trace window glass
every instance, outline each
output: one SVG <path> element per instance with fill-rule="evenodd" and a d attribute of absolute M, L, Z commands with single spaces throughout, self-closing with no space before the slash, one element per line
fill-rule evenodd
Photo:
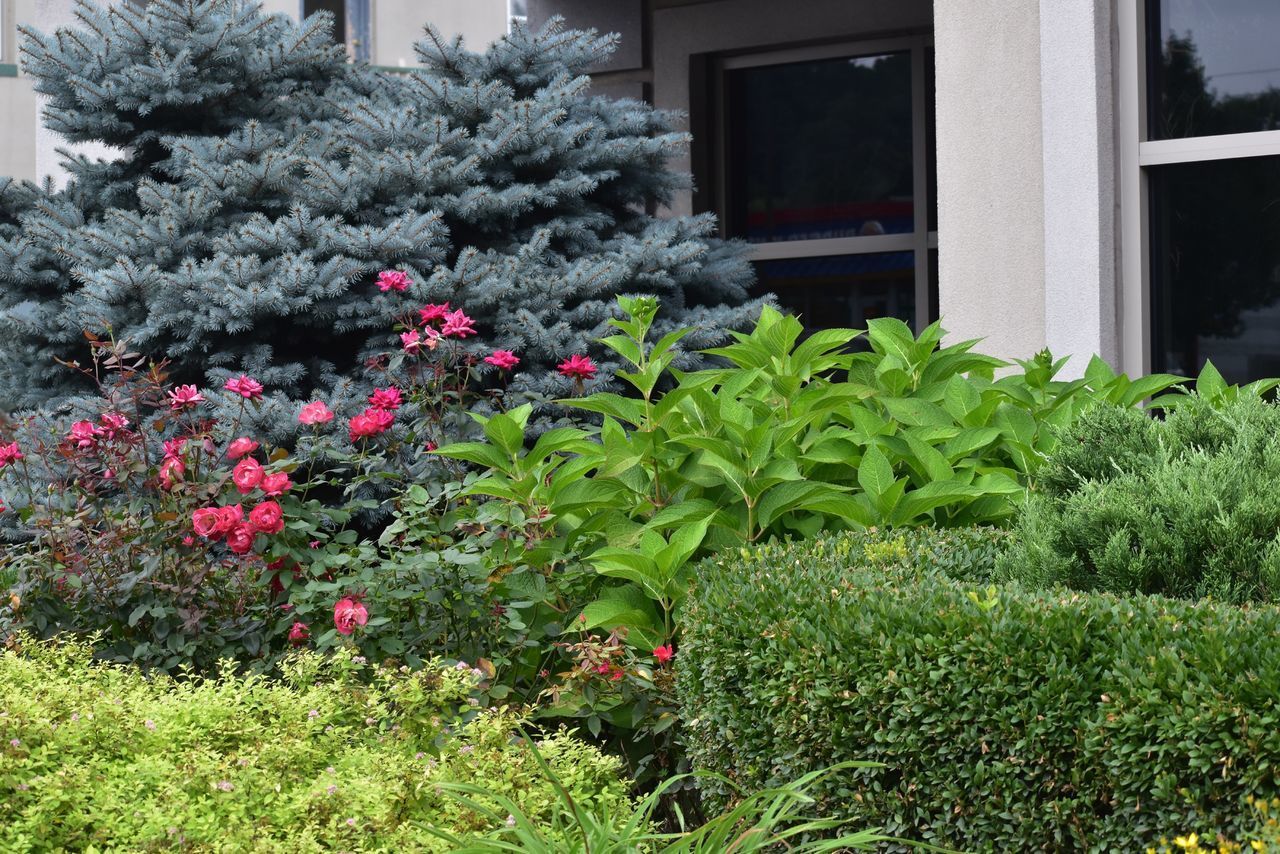
<path fill-rule="evenodd" d="M 1153 322 L 1153 369 L 1194 376 L 1209 358 L 1230 382 L 1246 382 L 1259 377 L 1280 375 L 1280 220 L 1280 156 L 1221 160 L 1150 168 L 1151 275 Z"/>
<path fill-rule="evenodd" d="M 372 61 L 370 36 L 371 24 L 369 0 L 303 0 L 302 8 L 304 17 L 323 11 L 331 14 L 334 22 L 334 41 L 346 48 L 349 60 L 360 62 Z"/>
<path fill-rule="evenodd" d="M 729 233 L 756 243 L 912 232 L 913 222 L 911 61 L 909 50 L 870 56 L 816 60 L 727 70 L 724 79 L 728 125 L 727 140 L 726 222 Z"/>
<path fill-rule="evenodd" d="M 1280 38 L 1280 3 L 1275 0 L 1147 0 L 1149 137 L 1153 140 L 1280 129 L 1280 55 L 1275 47 Z"/>
<path fill-rule="evenodd" d="M 915 291 L 914 252 L 894 252 L 813 257 L 757 262 L 757 294 L 774 293 L 783 308 L 798 315 L 808 331 L 837 327 L 865 328 L 867 319 L 888 316 L 898 317 L 911 326 L 915 326 Z"/>

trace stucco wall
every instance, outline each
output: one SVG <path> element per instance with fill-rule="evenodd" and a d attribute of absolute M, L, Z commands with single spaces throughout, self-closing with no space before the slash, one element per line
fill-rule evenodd
<path fill-rule="evenodd" d="M 68 176 L 61 164 L 63 158 L 56 149 L 64 149 L 93 158 L 112 159 L 118 155 L 118 149 L 100 144 L 71 144 L 62 136 L 46 128 L 42 122 L 38 122 L 35 131 L 35 156 L 36 174 L 42 180 L 49 176 L 57 186 L 65 186 Z M 70 26 L 75 23 L 73 0 L 35 0 L 33 15 L 30 21 L 35 28 L 45 33 L 51 33 L 59 27 Z M 124 0 L 99 0 L 103 5 L 112 6 L 117 5 Z M 46 97 L 36 95 L 37 109 L 42 108 Z"/>
<path fill-rule="evenodd" d="M 480 51 L 507 31 L 507 0 L 373 0 L 373 60 L 375 64 L 396 67 L 419 65 L 412 46 L 424 37 L 424 28 L 427 23 L 434 24 L 445 36 L 461 35 L 469 49 Z"/>
<path fill-rule="evenodd" d="M 36 179 L 36 98 L 30 80 L 24 77 L 0 76 L 0 175 L 32 180 Z M 0 30 L 0 64 L 7 66 L 6 71 L 18 63 L 16 23 L 32 20 L 35 0 L 0 0 L 0 19 L 5 24 Z"/>
<path fill-rule="evenodd" d="M 1041 0 L 1041 72 L 1044 193 L 1045 297 L 1046 343 L 1057 354 L 1075 356 L 1067 372 L 1081 376 L 1090 354 L 1097 353 L 1118 366 L 1120 351 L 1117 335 L 1117 305 L 1115 107 L 1112 83 L 1111 0 Z"/>
<path fill-rule="evenodd" d="M 983 351 L 1003 357 L 1028 357 L 1045 345 L 1043 165 L 1040 84 L 1040 21 L 1037 4 L 1021 0 L 938 0 L 934 6 L 937 94 L 940 314 L 952 340 L 984 337 Z"/>

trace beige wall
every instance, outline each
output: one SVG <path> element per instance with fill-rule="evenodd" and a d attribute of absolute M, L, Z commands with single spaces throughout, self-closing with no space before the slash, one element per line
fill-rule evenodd
<path fill-rule="evenodd" d="M 36 97 L 29 79 L 21 77 L 0 76 L 0 175 L 35 180 L 37 176 L 36 157 L 36 136 L 37 116 Z M 18 63 L 16 22 L 30 22 L 34 13 L 34 0 L 0 0 L 0 20 L 4 21 L 0 33 L 0 63 L 10 67 Z"/>
<path fill-rule="evenodd" d="M 983 352 L 1003 357 L 1028 357 L 1046 345 L 1043 157 L 1042 153 L 1040 24 L 1038 3 L 1006 0 L 939 0 L 933 5 L 936 49 L 940 314 L 952 340 L 984 337 Z"/>
<path fill-rule="evenodd" d="M 423 37 L 425 24 L 432 23 L 446 36 L 461 35 L 469 49 L 479 52 L 507 31 L 507 0 L 373 0 L 373 64 L 395 67 L 411 66 L 419 64 L 412 46 Z"/>
<path fill-rule="evenodd" d="M 37 122 L 36 99 L 29 79 L 20 77 L 2 77 L 0 81 L 0 155 L 0 176 L 10 176 L 23 179 L 35 180 L 37 176 L 35 131 Z"/>

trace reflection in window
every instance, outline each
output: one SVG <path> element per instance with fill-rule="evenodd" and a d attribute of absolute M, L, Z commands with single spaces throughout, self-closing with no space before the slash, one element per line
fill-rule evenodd
<path fill-rule="evenodd" d="M 302 0 L 302 12 L 304 17 L 320 12 L 327 12 L 332 16 L 334 23 L 334 41 L 345 47 L 350 61 L 363 62 L 371 62 L 371 24 L 369 0 Z"/>
<path fill-rule="evenodd" d="M 758 262 L 756 293 L 774 293 L 783 308 L 798 315 L 808 331 L 837 327 L 865 328 L 867 319 L 888 316 L 897 317 L 911 326 L 915 325 L 915 281 L 913 252 L 894 252 L 800 258 Z"/>
<path fill-rule="evenodd" d="M 1280 3 L 1275 0 L 1147 0 L 1149 107 L 1149 136 L 1154 140 L 1280 129 L 1280 57 L 1275 46 L 1280 34 Z"/>
<path fill-rule="evenodd" d="M 756 243 L 912 232 L 914 224 L 912 151 L 911 53 L 904 51 L 872 56 L 816 60 L 727 70 L 724 80 L 727 118 L 727 225 L 729 233 Z"/>
<path fill-rule="evenodd" d="M 1221 160 L 1151 168 L 1151 272 L 1153 321 L 1153 369 L 1194 376 L 1209 358 L 1230 382 L 1242 382 L 1280 373 L 1280 213 L 1280 156 Z"/>

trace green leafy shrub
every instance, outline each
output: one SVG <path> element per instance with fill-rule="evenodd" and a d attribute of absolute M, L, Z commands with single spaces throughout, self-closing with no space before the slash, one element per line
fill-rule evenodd
<path fill-rule="evenodd" d="M 431 666 L 412 674 L 393 667 L 371 668 L 347 651 L 327 659 L 310 652 L 288 660 L 284 685 L 257 677 L 175 680 L 161 676 L 146 679 L 134 669 L 92 662 L 89 646 L 19 639 L 0 656 L 0 846 L 6 850 L 191 850 L 318 851 L 450 851 L 429 828 L 435 827 L 465 837 L 495 830 L 491 816 L 448 797 L 443 785 L 480 781 L 537 821 L 550 819 L 562 797 L 545 779 L 542 766 L 513 735 L 518 722 L 510 713 L 472 710 L 467 700 L 478 678 L 472 670 Z M 538 749 L 573 800 L 625 822 L 631 813 L 618 762 L 563 733 L 542 739 Z"/>
<path fill-rule="evenodd" d="M 734 333 L 734 344 L 708 351 L 723 367 L 687 373 L 672 368 L 683 332 L 653 333 L 658 307 L 653 298 L 619 299 L 624 318 L 609 321 L 617 333 L 601 341 L 631 367 L 616 376 L 630 386 L 630 397 L 603 391 L 559 403 L 600 418 L 599 428 L 558 428 L 526 441 L 532 409 L 527 406 L 480 418 L 486 441 L 449 444 L 438 453 L 482 467 L 464 493 L 489 497 L 540 523 L 539 548 L 528 560 L 586 561 L 603 577 L 582 612 L 581 628 L 608 633 L 651 661 L 673 653 L 694 561 L 718 550 L 784 537 L 845 528 L 1000 523 L 1012 517 L 1041 461 L 1056 443 L 1056 427 L 1070 424 L 1081 411 L 1100 404 L 1131 407 L 1177 381 L 1166 374 L 1130 381 L 1095 358 L 1083 379 L 1067 382 L 1055 378 L 1063 363 L 1046 353 L 1019 364 L 1020 373 L 993 378 L 1008 363 L 973 352 L 974 340 L 944 346 L 938 323 L 916 336 L 898 319 L 872 319 L 869 330 L 827 329 L 804 339 L 799 320 L 765 307 L 751 333 Z M 579 691 L 574 680 L 555 693 L 556 709 L 572 709 L 594 729 L 599 722 L 660 732 L 673 722 L 662 694 L 662 669 L 631 668 L 641 683 L 622 677 L 612 686 L 594 681 Z M 643 684 L 657 690 L 652 702 L 643 701 Z"/>
<path fill-rule="evenodd" d="M 531 818 L 515 802 L 497 795 L 486 786 L 473 784 L 443 784 L 461 803 L 496 820 L 505 813 L 516 819 L 489 837 L 468 844 L 452 834 L 441 833 L 441 837 L 458 846 L 458 854 L 490 854 L 497 851 L 524 854 L 628 854 L 639 851 L 651 851 L 663 854 L 722 854 L 785 850 L 797 854 L 874 849 L 878 843 L 890 840 L 873 830 L 858 831 L 823 840 L 818 834 L 839 832 L 842 822 L 831 819 L 805 819 L 800 811 L 814 804 L 807 790 L 824 777 L 849 768 L 866 767 L 866 763 L 850 762 L 838 767 L 815 772 L 777 788 L 743 795 L 735 806 L 690 830 L 679 817 L 680 831 L 656 832 L 654 816 L 669 791 L 689 780 L 712 777 L 732 788 L 732 782 L 722 776 L 703 773 L 682 775 L 664 782 L 637 805 L 626 822 L 619 822 L 599 805 L 578 804 L 546 763 L 542 762 L 547 779 L 557 786 L 561 800 L 549 823 Z"/>
<path fill-rule="evenodd" d="M 1211 597 L 1232 602 L 1272 600 L 1280 593 L 1280 503 L 1275 497 L 1275 485 L 1280 479 L 1280 408 L 1251 395 L 1216 401 L 1191 394 L 1163 420 L 1148 419 L 1138 412 L 1104 408 L 1089 413 L 1063 432 L 1062 442 L 1041 470 L 1039 481 L 1017 526 L 1017 544 L 1001 563 L 1001 576 L 1040 586 L 1065 584 L 1075 589 L 1159 594 L 1183 598 Z"/>
<path fill-rule="evenodd" d="M 1245 797 L 1272 798 L 1280 791 L 1280 778 L 1270 758 L 1280 754 L 1280 661 L 1273 653 L 1280 611 L 1268 605 L 1246 610 L 1224 604 L 975 584 L 991 568 L 997 550 L 970 548 L 971 565 L 935 565 L 929 543 L 938 531 L 902 532 L 903 548 L 886 551 L 885 538 L 853 534 L 734 551 L 705 563 L 686 614 L 676 682 L 693 766 L 718 772 L 747 788 L 769 786 L 848 759 L 882 762 L 883 768 L 850 770 L 827 780 L 815 794 L 822 814 L 881 828 L 887 833 L 970 850 L 1138 850 L 1172 829 L 1214 827 L 1238 838 L 1245 827 Z M 711 803 L 723 803 L 730 793 L 715 784 L 703 784 Z"/>

